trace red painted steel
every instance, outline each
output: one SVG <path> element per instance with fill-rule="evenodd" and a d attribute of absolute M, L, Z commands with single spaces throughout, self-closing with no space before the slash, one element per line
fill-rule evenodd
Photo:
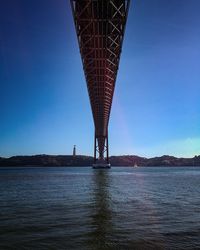
<path fill-rule="evenodd" d="M 71 4 L 73 12 L 74 19 L 79 45 L 81 55 L 88 89 L 95 127 L 95 151 L 94 155 L 96 161 L 96 152 L 100 153 L 98 159 L 104 159 L 104 153 L 106 152 L 106 158 L 108 162 L 108 126 L 112 102 L 115 84 L 118 68 L 120 56 L 129 6 L 129 0 L 71 0 Z"/>

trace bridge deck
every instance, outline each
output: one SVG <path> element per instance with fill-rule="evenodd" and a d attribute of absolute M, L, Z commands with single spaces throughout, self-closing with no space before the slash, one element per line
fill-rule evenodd
<path fill-rule="evenodd" d="M 71 3 L 75 24 L 84 70 L 88 89 L 95 127 L 95 141 L 97 138 L 97 144 L 95 147 L 95 151 L 97 150 L 101 159 L 102 159 L 105 151 L 107 151 L 107 158 L 108 156 L 108 141 L 106 141 L 108 137 L 108 126 L 112 102 L 115 84 L 118 68 L 123 39 L 129 4 L 129 0 L 71 0 Z M 96 151 L 95 153 L 95 159 L 96 157 Z"/>

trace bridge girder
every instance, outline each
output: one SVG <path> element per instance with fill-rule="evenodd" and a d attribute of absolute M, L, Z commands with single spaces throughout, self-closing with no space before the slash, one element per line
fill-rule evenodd
<path fill-rule="evenodd" d="M 112 103 L 115 85 L 119 63 L 125 28 L 129 6 L 130 0 L 71 0 L 71 4 L 75 25 L 80 51 L 88 90 L 95 128 L 95 139 L 94 154 L 95 162 L 97 158 L 104 159 L 104 154 L 106 151 L 106 156 L 107 162 L 109 157 L 108 150 L 108 126 Z M 95 155 L 98 151 L 99 156 Z"/>

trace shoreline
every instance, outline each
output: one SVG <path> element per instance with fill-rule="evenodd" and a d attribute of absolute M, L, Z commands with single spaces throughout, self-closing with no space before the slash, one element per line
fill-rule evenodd
<path fill-rule="evenodd" d="M 92 166 L 94 158 L 90 156 L 80 155 L 75 156 L 69 155 L 33 155 L 31 156 L 13 156 L 8 158 L 0 157 L 0 167 L 30 167 L 85 167 Z M 139 167 L 171 167 L 196 167 L 200 166 L 200 155 L 192 158 L 180 158 L 172 156 L 165 155 L 158 157 L 149 158 L 132 155 L 124 155 L 122 156 L 111 156 L 109 159 L 111 166 L 118 167 L 129 167 L 127 166 L 134 167 L 135 164 Z"/>

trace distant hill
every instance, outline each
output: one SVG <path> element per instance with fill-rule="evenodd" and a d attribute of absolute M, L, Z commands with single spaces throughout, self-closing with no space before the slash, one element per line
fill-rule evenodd
<path fill-rule="evenodd" d="M 70 155 L 34 155 L 32 156 L 15 156 L 8 158 L 0 157 L 0 166 L 89 166 L 93 164 L 93 157 L 80 155 L 74 157 Z M 192 158 L 179 158 L 171 156 L 165 155 L 160 157 L 148 158 L 131 155 L 125 155 L 121 156 L 110 156 L 110 162 L 112 166 L 132 166 L 136 164 L 139 166 L 200 166 L 200 155 Z"/>
<path fill-rule="evenodd" d="M 137 164 L 139 166 L 200 166 L 200 156 L 196 156 L 192 158 L 179 158 L 171 156 L 166 155 L 160 156 L 162 157 L 146 158 L 137 156 L 127 155 L 125 156 L 111 156 L 110 159 L 111 164 L 115 166 L 132 166 L 135 164 Z"/>
<path fill-rule="evenodd" d="M 8 158 L 0 158 L 0 166 L 75 166 L 87 166 L 92 164 L 93 162 L 93 157 L 87 156 L 78 156 L 74 157 L 70 155 L 35 155 L 31 156 L 15 156 Z"/>

